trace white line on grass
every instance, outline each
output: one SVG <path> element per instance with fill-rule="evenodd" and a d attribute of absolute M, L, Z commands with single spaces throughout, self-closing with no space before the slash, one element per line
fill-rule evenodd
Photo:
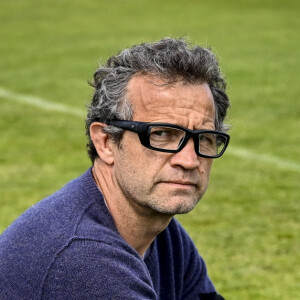
<path fill-rule="evenodd" d="M 68 114 L 76 116 L 84 117 L 86 114 L 84 111 L 76 108 L 74 108 L 58 103 L 51 102 L 44 99 L 27 95 L 19 94 L 10 91 L 2 88 L 0 86 L 0 97 L 6 99 L 12 100 L 12 101 L 33 106 L 49 111 L 53 111 L 61 113 Z"/>
<path fill-rule="evenodd" d="M 41 98 L 20 94 L 9 91 L 0 87 L 0 98 L 7 99 L 24 104 L 37 107 L 48 111 L 52 111 L 61 113 L 68 114 L 75 116 L 83 117 L 87 114 L 82 110 L 70 107 L 62 104 L 51 102 L 47 100 Z M 300 172 L 300 164 L 296 162 L 285 160 L 278 157 L 267 154 L 256 154 L 256 153 L 246 149 L 230 146 L 228 150 L 228 154 L 243 158 L 249 160 L 261 162 L 271 164 L 280 168 L 295 171 Z"/>
<path fill-rule="evenodd" d="M 237 147 L 230 146 L 227 154 L 232 155 L 249 160 L 261 162 L 271 164 L 280 168 L 295 171 L 300 172 L 300 164 L 296 162 L 290 161 L 268 154 L 256 154 L 255 152 L 241 148 Z"/>

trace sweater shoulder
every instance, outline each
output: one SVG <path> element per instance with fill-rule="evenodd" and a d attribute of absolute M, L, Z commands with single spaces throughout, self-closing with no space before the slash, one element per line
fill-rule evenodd
<path fill-rule="evenodd" d="M 76 236 L 84 237 L 92 239 L 96 237 L 101 237 L 106 230 L 111 234 L 115 234 L 113 222 L 102 200 L 102 196 L 93 181 L 90 170 L 78 178 L 73 180 L 67 184 L 61 189 L 38 203 L 29 209 L 4 231 L 0 238 L 0 299 L 4 295 L 10 295 L 10 298 L 17 298 L 24 294 L 29 299 L 35 299 L 36 291 L 38 291 L 43 278 L 50 263 L 60 250 L 66 245 Z M 14 263 L 18 260 L 18 264 Z"/>
<path fill-rule="evenodd" d="M 100 240 L 78 237 L 73 238 L 70 243 L 61 249 L 54 258 L 47 272 L 41 292 L 43 299 L 65 299 L 70 298 L 109 299 L 156 299 L 156 295 L 153 288 L 151 278 L 145 265 L 136 251 L 131 248 L 121 239 L 111 234 L 107 235 L 104 234 Z"/>

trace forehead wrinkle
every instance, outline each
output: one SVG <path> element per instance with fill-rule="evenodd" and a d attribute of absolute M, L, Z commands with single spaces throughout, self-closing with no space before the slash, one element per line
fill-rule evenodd
<path fill-rule="evenodd" d="M 167 118 L 171 116 L 184 118 L 185 119 L 189 119 L 190 121 L 201 120 L 205 122 L 210 121 L 214 122 L 215 115 L 214 110 L 214 105 L 213 100 L 210 104 L 209 102 L 204 105 L 199 105 L 196 101 L 190 102 L 192 101 L 185 100 L 182 104 L 186 103 L 190 105 L 181 105 L 179 106 L 170 104 L 164 102 L 159 108 L 156 103 L 149 103 L 149 105 L 144 105 L 142 110 L 151 116 L 157 116 L 158 119 L 166 117 Z"/>
<path fill-rule="evenodd" d="M 214 109 L 213 105 L 200 105 L 195 103 L 196 101 L 191 102 L 186 100 L 185 103 L 190 105 L 176 105 L 177 101 L 167 100 L 163 100 L 158 107 L 158 103 L 147 101 L 140 101 L 139 105 L 134 107 L 138 108 L 136 109 L 141 109 L 145 112 L 152 114 L 170 114 L 170 109 L 172 114 L 185 117 L 186 115 L 189 119 L 194 114 L 200 114 L 211 119 L 210 114 L 214 115 Z"/>
<path fill-rule="evenodd" d="M 162 111 L 151 111 L 151 109 L 145 118 L 141 119 L 138 117 L 135 119 L 138 121 L 151 122 L 155 122 L 175 124 L 181 126 L 191 129 L 214 129 L 214 119 L 207 113 L 201 114 L 197 114 L 193 111 L 187 114 L 187 113 L 183 114 L 179 112 L 177 113 L 173 111 L 171 115 L 168 111 L 160 110 Z"/>

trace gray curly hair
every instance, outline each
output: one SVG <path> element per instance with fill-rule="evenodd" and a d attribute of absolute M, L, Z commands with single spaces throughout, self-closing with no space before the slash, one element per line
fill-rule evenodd
<path fill-rule="evenodd" d="M 214 99 L 216 115 L 215 118 L 215 129 L 226 132 L 228 130 L 228 126 L 224 124 L 227 110 L 230 105 L 229 99 L 226 94 L 226 82 L 220 70 L 218 62 L 214 54 L 207 48 L 196 46 L 190 47 L 184 39 L 165 38 L 157 42 L 140 44 L 124 50 L 115 56 L 110 57 L 105 65 L 100 67 L 94 74 L 94 81 L 89 84 L 95 89 L 91 104 L 88 107 L 88 112 L 86 122 L 86 132 L 88 139 L 88 153 L 92 163 L 98 156 L 98 155 L 90 135 L 89 129 L 92 123 L 97 121 L 104 123 L 112 119 L 131 120 L 133 115 L 133 110 L 129 100 L 126 97 L 127 87 L 130 80 L 134 75 L 145 74 L 157 76 L 165 80 L 170 84 L 179 81 L 183 81 L 187 83 L 207 83 L 211 90 Z M 119 144 L 124 130 L 113 126 L 106 126 L 105 132 Z"/>

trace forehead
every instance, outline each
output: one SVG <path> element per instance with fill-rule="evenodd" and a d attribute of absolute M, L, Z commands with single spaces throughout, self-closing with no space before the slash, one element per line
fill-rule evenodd
<path fill-rule="evenodd" d="M 133 117 L 135 121 L 154 122 L 161 122 L 176 123 L 183 126 L 193 128 L 191 127 L 203 126 L 203 123 L 213 126 L 215 115 L 215 111 L 213 97 L 209 87 L 207 83 L 195 84 L 185 83 L 181 81 L 171 84 L 160 78 L 148 75 L 142 75 L 131 78 L 127 88 L 127 96 L 133 107 L 134 113 Z"/>

